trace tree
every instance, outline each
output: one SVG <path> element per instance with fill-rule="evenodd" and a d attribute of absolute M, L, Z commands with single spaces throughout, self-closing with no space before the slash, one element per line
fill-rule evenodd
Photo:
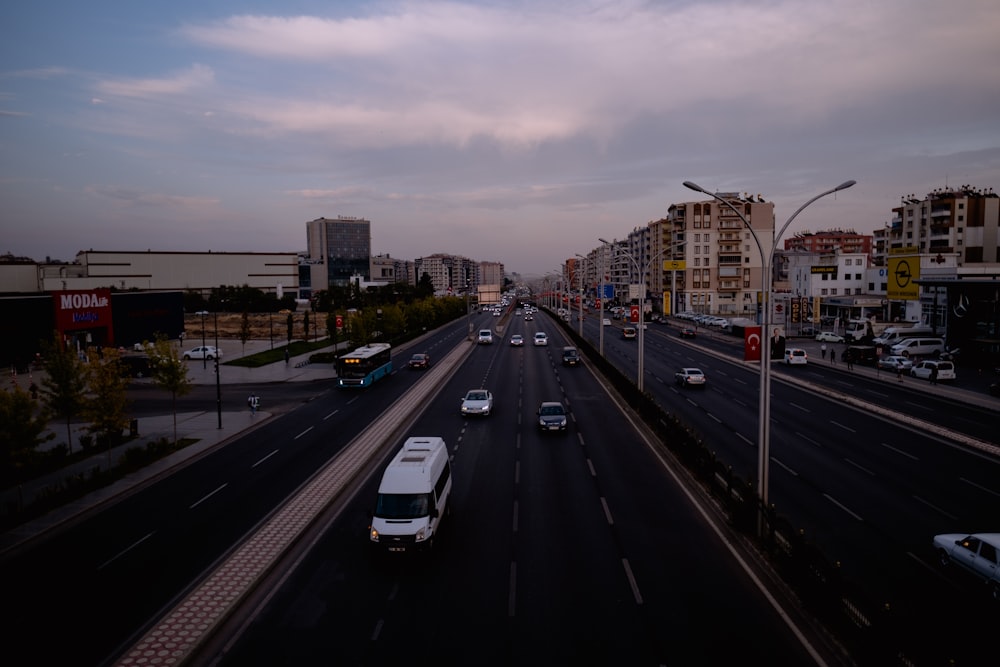
<path fill-rule="evenodd" d="M 88 351 L 87 372 L 89 394 L 86 401 L 83 414 L 90 424 L 89 430 L 105 438 L 109 448 L 120 441 L 122 430 L 129 424 L 126 412 L 128 405 L 126 393 L 128 379 L 123 370 L 118 350 L 114 348 L 92 348 Z"/>
<path fill-rule="evenodd" d="M 36 400 L 31 398 L 29 393 L 15 385 L 12 391 L 0 391 L 0 474 L 1 488 L 7 488 L 20 481 L 20 471 L 36 456 L 39 445 L 55 437 L 53 433 L 42 435 L 46 432 L 49 416 L 48 412 L 44 407 L 39 410 Z"/>
<path fill-rule="evenodd" d="M 293 316 L 290 311 L 287 315 L 287 320 L 286 324 L 287 330 L 287 342 L 290 344 L 292 340 L 293 336 L 294 325 Z"/>
<path fill-rule="evenodd" d="M 185 395 L 193 389 L 193 383 L 188 374 L 188 367 L 182 360 L 165 335 L 159 334 L 153 342 L 144 345 L 151 362 L 151 378 L 155 384 L 171 393 L 171 404 L 173 416 L 174 443 L 178 440 L 177 436 L 176 397 Z"/>
<path fill-rule="evenodd" d="M 54 332 L 53 342 L 43 345 L 45 376 L 42 380 L 40 389 L 44 405 L 57 417 L 65 420 L 67 433 L 67 452 L 72 452 L 72 440 L 71 419 L 82 412 L 86 401 L 87 367 L 80 359 L 76 351 L 68 346 L 64 346 L 58 332 Z"/>
<path fill-rule="evenodd" d="M 242 314 L 239 334 L 239 338 L 241 342 L 244 356 L 245 356 L 245 345 L 251 336 L 251 328 L 248 311 L 244 310 Z"/>

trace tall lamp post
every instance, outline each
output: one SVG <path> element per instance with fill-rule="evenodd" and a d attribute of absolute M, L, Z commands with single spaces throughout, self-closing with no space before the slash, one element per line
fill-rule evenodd
<path fill-rule="evenodd" d="M 599 344 L 600 355 L 604 357 L 604 313 L 605 291 L 605 269 L 604 262 L 606 254 L 602 247 L 601 258 L 601 275 L 599 281 L 600 300 L 599 325 L 600 325 Z M 604 246 L 610 246 L 609 242 L 602 238 L 598 238 Z"/>
<path fill-rule="evenodd" d="M 214 361 L 215 365 L 216 384 L 217 394 L 218 429 L 222 429 L 222 407 L 221 392 L 220 369 L 219 349 L 218 338 L 218 328 L 217 311 L 214 315 L 215 325 L 215 344 L 216 352 Z"/>
<path fill-rule="evenodd" d="M 202 322 L 202 343 L 203 369 L 207 369 L 207 356 L 204 349 L 206 345 L 205 318 L 209 313 L 205 310 L 201 310 L 194 313 L 201 316 Z"/>
<path fill-rule="evenodd" d="M 758 515 L 758 535 L 763 537 L 765 526 L 764 515 L 769 502 L 770 396 L 770 343 L 761 343 L 761 365 L 759 395 L 758 440 L 758 492 L 760 504 L 760 511 Z M 773 238 L 769 253 L 765 252 L 757 235 L 744 215 L 726 199 L 689 181 L 682 183 L 685 187 L 712 197 L 736 213 L 748 231 L 754 238 L 761 256 L 762 270 L 762 284 L 761 288 L 763 304 L 761 338 L 769 337 L 770 316 L 770 289 L 772 282 L 771 268 L 778 241 L 784 232 L 801 211 L 820 198 L 851 187 L 855 184 L 856 180 L 849 180 L 812 198 L 799 207 L 784 224 Z"/>
<path fill-rule="evenodd" d="M 583 311 L 584 289 L 584 271 L 579 269 L 580 281 L 580 293 L 579 298 L 578 321 L 578 333 L 582 340 L 583 333 Z M 577 253 L 576 256 L 586 262 L 586 257 Z"/>
<path fill-rule="evenodd" d="M 644 386 L 643 378 L 644 372 L 644 331 L 645 327 L 644 316 L 644 305 L 646 290 L 645 274 L 651 265 L 671 248 L 667 246 L 651 258 L 646 264 L 644 268 L 640 268 L 636 259 L 627 251 L 623 249 L 616 249 L 630 260 L 638 273 L 639 285 L 639 299 L 638 340 L 637 387 L 641 394 Z M 600 239 L 604 243 L 610 245 L 608 241 Z"/>
<path fill-rule="evenodd" d="M 670 316 L 675 316 L 677 308 L 677 302 L 675 294 L 676 290 L 676 281 L 675 277 L 676 269 L 676 260 L 673 260 L 672 256 L 675 249 L 686 245 L 687 241 L 672 242 L 669 247 L 671 251 L 671 274 L 670 297 Z"/>

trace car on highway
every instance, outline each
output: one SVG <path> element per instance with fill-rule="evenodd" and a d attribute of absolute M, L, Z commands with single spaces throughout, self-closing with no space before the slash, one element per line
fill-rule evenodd
<path fill-rule="evenodd" d="M 680 337 L 685 338 L 692 338 L 692 339 L 696 337 L 696 332 L 694 328 L 689 327 L 685 326 L 680 329 L 679 333 Z"/>
<path fill-rule="evenodd" d="M 602 321 L 602 326 L 610 326 L 612 321 L 608 318 L 603 318 Z"/>
<path fill-rule="evenodd" d="M 697 368 L 690 367 L 681 369 L 675 373 L 675 382 L 678 386 L 687 387 L 704 387 L 707 383 L 707 378 L 703 371 Z"/>
<path fill-rule="evenodd" d="M 883 370 L 909 372 L 913 365 L 912 361 L 906 357 L 899 355 L 887 355 L 889 356 L 880 357 L 877 363 L 877 368 Z"/>
<path fill-rule="evenodd" d="M 555 431 L 560 432 L 565 432 L 568 424 L 567 412 L 563 404 L 557 401 L 547 401 L 541 403 L 537 411 L 538 425 L 539 430 L 543 432 Z"/>
<path fill-rule="evenodd" d="M 787 365 L 807 365 L 808 361 L 808 355 L 805 349 L 799 348 L 786 348 L 784 354 L 784 363 Z"/>
<path fill-rule="evenodd" d="M 628 339 L 635 339 L 637 336 L 637 329 L 632 326 L 625 326 L 622 331 L 623 338 Z"/>
<path fill-rule="evenodd" d="M 527 312 L 524 317 L 524 321 L 533 321 L 533 315 L 531 312 Z"/>
<path fill-rule="evenodd" d="M 408 367 L 411 369 L 427 370 L 430 365 L 430 358 L 428 354 L 424 353 L 414 353 L 408 362 Z"/>
<path fill-rule="evenodd" d="M 935 370 L 937 370 L 936 381 L 954 381 L 956 377 L 955 367 L 952 361 L 928 360 L 924 360 L 913 366 L 909 371 L 911 377 L 930 380 Z"/>
<path fill-rule="evenodd" d="M 1000 600 L 1000 533 L 978 533 L 972 534 L 953 533 L 934 535 L 933 545 L 942 566 L 957 565 L 987 584 L 989 592 L 995 600 Z"/>
<path fill-rule="evenodd" d="M 523 346 L 524 342 L 523 336 L 519 334 L 515 334 L 511 336 L 509 343 L 512 346 L 518 347 Z"/>
<path fill-rule="evenodd" d="M 492 344 L 493 338 L 492 331 L 489 329 L 481 329 L 478 333 L 477 344 Z"/>
<path fill-rule="evenodd" d="M 535 346 L 548 346 L 548 338 L 546 333 L 542 332 L 538 332 L 534 334 L 533 342 Z"/>
<path fill-rule="evenodd" d="M 815 341 L 838 343 L 844 343 L 845 341 L 844 337 L 838 334 L 828 331 L 823 331 L 815 335 Z"/>
<path fill-rule="evenodd" d="M 182 357 L 184 360 L 201 359 L 206 359 L 211 360 L 222 357 L 222 351 L 213 346 L 198 346 L 183 353 Z"/>
<path fill-rule="evenodd" d="M 492 393 L 488 390 L 484 389 L 473 389 L 468 391 L 462 399 L 460 411 L 463 416 L 476 415 L 489 416 L 493 409 L 494 401 Z"/>
<path fill-rule="evenodd" d="M 571 346 L 567 346 L 563 348 L 562 357 L 562 364 L 568 366 L 576 366 L 581 363 L 581 359 L 577 349 Z"/>

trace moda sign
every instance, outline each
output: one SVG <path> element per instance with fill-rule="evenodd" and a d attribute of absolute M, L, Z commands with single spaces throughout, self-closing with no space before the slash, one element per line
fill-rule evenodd
<path fill-rule="evenodd" d="M 110 291 L 106 289 L 96 289 L 92 290 L 54 292 L 54 301 L 56 313 L 56 325 L 62 331 L 99 327 L 110 328 L 112 324 L 112 315 L 110 301 Z"/>

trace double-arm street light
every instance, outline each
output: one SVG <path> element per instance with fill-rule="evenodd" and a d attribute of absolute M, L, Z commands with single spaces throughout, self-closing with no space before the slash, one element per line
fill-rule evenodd
<path fill-rule="evenodd" d="M 682 183 L 685 187 L 712 197 L 733 211 L 741 220 L 755 241 L 761 256 L 762 272 L 762 297 L 761 340 L 769 340 L 770 313 L 771 303 L 770 294 L 773 277 L 771 273 L 774 256 L 779 239 L 799 213 L 818 199 L 855 185 L 856 180 L 849 180 L 837 186 L 813 197 L 798 208 L 773 237 L 769 252 L 765 252 L 758 236 L 742 213 L 728 200 L 689 181 Z M 761 343 L 761 363 L 759 399 L 758 450 L 758 492 L 761 511 L 758 516 L 758 534 L 763 535 L 765 526 L 764 513 L 768 507 L 770 428 L 770 345 Z"/>
<path fill-rule="evenodd" d="M 206 310 L 196 311 L 195 315 L 201 315 L 202 323 L 202 343 L 203 369 L 207 369 L 207 355 L 205 351 L 206 344 L 205 329 L 205 317 L 210 313 Z"/>
<path fill-rule="evenodd" d="M 584 271 L 581 267 L 578 271 L 580 278 L 580 289 L 578 315 L 578 332 L 581 339 L 583 335 L 583 311 L 584 289 Z M 586 257 L 578 253 L 575 256 L 585 261 L 586 263 Z"/>
<path fill-rule="evenodd" d="M 646 264 L 644 268 L 640 268 L 639 263 L 628 251 L 616 247 L 605 239 L 599 239 L 604 244 L 611 245 L 614 250 L 620 252 L 630 260 L 637 271 L 639 280 L 638 339 L 637 387 L 641 394 L 644 386 L 643 378 L 644 372 L 644 332 L 645 328 L 644 315 L 644 305 L 646 294 L 646 286 L 645 275 L 654 262 L 670 249 L 669 245 L 654 255 Z"/>

